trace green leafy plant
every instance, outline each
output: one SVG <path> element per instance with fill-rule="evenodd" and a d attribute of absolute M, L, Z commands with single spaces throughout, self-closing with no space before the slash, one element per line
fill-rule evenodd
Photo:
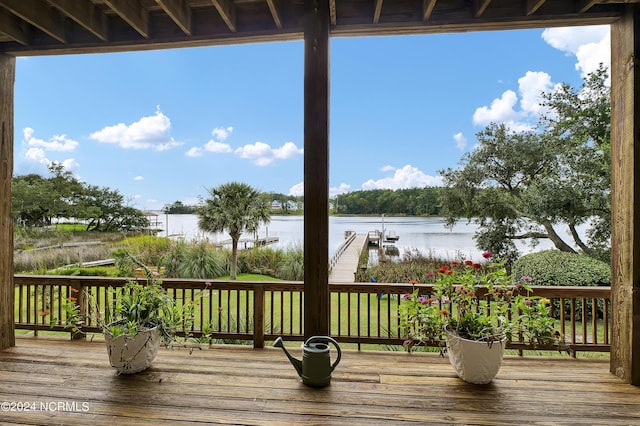
<path fill-rule="evenodd" d="M 487 259 L 487 264 L 476 263 L 469 260 L 462 262 L 453 261 L 427 274 L 427 281 L 433 281 L 433 294 L 421 294 L 422 288 L 416 288 L 413 293 L 403 295 L 399 309 L 400 323 L 401 329 L 406 337 L 405 346 L 410 352 L 416 344 L 440 346 L 446 330 L 466 339 L 488 342 L 488 344 L 517 336 L 533 346 L 561 343 L 559 334 L 554 331 L 555 320 L 550 316 L 549 300 L 533 296 L 529 283 L 530 277 L 524 276 L 516 281 L 506 272 L 505 262 L 494 258 L 490 252 L 486 252 L 482 255 Z M 482 297 L 477 296 L 481 288 L 486 289 L 486 295 Z M 417 285 L 415 280 L 410 282 Z"/>

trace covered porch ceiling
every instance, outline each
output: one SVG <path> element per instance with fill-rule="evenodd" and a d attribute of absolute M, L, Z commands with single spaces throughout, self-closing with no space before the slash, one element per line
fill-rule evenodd
<path fill-rule="evenodd" d="M 275 41 L 300 40 L 304 34 L 305 0 L 0 0 L 0 51 L 15 56 L 110 52 Z M 335 0 L 329 0 L 331 36 L 360 36 L 418 34 L 600 24 L 609 24 L 619 18 L 626 3 L 636 3 L 640 0 L 613 1 L 608 0 Z"/>

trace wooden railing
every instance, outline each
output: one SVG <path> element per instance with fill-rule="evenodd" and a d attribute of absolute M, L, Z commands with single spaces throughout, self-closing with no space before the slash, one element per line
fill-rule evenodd
<path fill-rule="evenodd" d="M 350 245 L 356 237 L 355 231 L 346 231 L 346 233 L 350 233 L 345 238 L 345 239 L 338 248 L 332 256 L 329 261 L 329 270 L 331 271 L 332 268 L 334 268 L 340 258 L 345 251 Z"/>
<path fill-rule="evenodd" d="M 281 335 L 286 340 L 304 340 L 304 287 L 302 282 L 275 281 L 271 282 L 217 281 L 174 279 L 164 279 L 162 284 L 180 304 L 195 303 L 195 322 L 190 328 L 178 330 L 180 335 L 201 339 L 211 338 L 228 342 L 253 342 L 254 347 L 263 347 L 265 343 Z M 100 332 L 98 324 L 89 314 L 89 298 L 101 309 L 113 303 L 118 291 L 110 293 L 109 288 L 122 288 L 126 282 L 124 278 L 15 275 L 14 279 L 16 288 L 15 321 L 16 329 L 39 331 L 68 331 L 63 303 L 71 297 L 86 316 L 84 323 L 80 324 L 82 333 L 76 333 L 73 338 L 83 338 L 88 333 Z M 340 342 L 357 344 L 359 348 L 364 344 L 387 345 L 402 345 L 403 341 L 397 314 L 402 294 L 411 293 L 417 285 L 405 284 L 340 283 L 329 285 L 331 296 L 331 336 Z M 534 294 L 550 299 L 555 306 L 551 314 L 557 318 L 556 323 L 569 349 L 574 353 L 578 351 L 606 352 L 610 350 L 611 320 L 610 287 L 566 287 L 533 287 Z M 506 347 L 520 350 L 533 349 L 521 342 L 513 341 Z M 430 285 L 418 285 L 428 295 L 431 291 Z"/>

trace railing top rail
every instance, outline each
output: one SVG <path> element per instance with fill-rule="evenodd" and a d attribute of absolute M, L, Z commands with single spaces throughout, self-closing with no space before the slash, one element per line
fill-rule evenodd
<path fill-rule="evenodd" d="M 266 290 L 276 291 L 287 290 L 304 291 L 304 281 L 263 281 L 188 279 L 166 278 L 160 278 L 164 287 L 182 289 L 202 289 L 206 288 L 219 289 L 237 289 L 242 290 L 260 287 Z M 77 276 L 63 276 L 16 274 L 13 279 L 16 286 L 35 283 L 49 285 L 70 285 L 74 283 L 85 286 L 106 287 L 117 287 L 122 286 L 129 280 L 135 280 L 144 281 L 145 278 Z M 433 289 L 433 284 L 387 283 L 328 283 L 331 291 L 370 293 L 379 293 L 386 292 L 398 294 L 405 293 L 410 293 L 417 288 L 423 288 L 426 294 Z M 570 286 L 531 286 L 533 295 L 548 297 L 609 297 L 611 292 L 611 286 Z M 479 286 L 479 295 L 483 295 L 484 288 Z"/>

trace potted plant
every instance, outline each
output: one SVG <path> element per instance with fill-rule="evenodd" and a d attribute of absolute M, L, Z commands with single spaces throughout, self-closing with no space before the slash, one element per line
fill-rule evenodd
<path fill-rule="evenodd" d="M 177 306 L 174 299 L 167 294 L 160 283 L 150 271 L 146 269 L 148 275 L 146 283 L 131 280 L 127 282 L 115 299 L 115 307 L 105 309 L 104 320 L 102 327 L 110 362 L 119 374 L 129 374 L 142 371 L 149 367 L 156 356 L 160 343 L 170 348 L 175 341 L 174 331 L 190 313 L 183 308 Z M 112 289 L 113 294 L 118 291 Z"/>
<path fill-rule="evenodd" d="M 146 281 L 128 280 L 123 288 L 109 288 L 113 305 L 107 304 L 102 312 L 99 308 L 97 302 L 91 294 L 86 294 L 89 301 L 89 314 L 102 329 L 111 366 L 115 368 L 119 374 L 127 374 L 136 373 L 147 369 L 155 358 L 160 344 L 171 347 L 176 343 L 175 330 L 179 327 L 190 328 L 194 317 L 194 303 L 177 304 L 174 298 L 168 295 L 162 286 L 157 272 L 153 272 L 146 266 L 127 253 L 133 262 L 145 271 Z M 70 298 L 64 306 L 67 324 L 75 332 L 81 332 L 82 320 L 80 310 L 75 298 Z"/>
<path fill-rule="evenodd" d="M 543 298 L 531 296 L 531 289 L 528 285 L 529 277 L 522 277 L 516 282 L 506 271 L 504 263 L 493 259 L 490 251 L 483 254 L 489 263 L 485 265 L 468 260 L 464 262 L 453 262 L 443 266 L 437 271 L 428 273 L 428 278 L 435 279 L 432 295 L 423 295 L 419 287 L 411 294 L 403 295 L 399 311 L 401 328 L 406 336 L 405 345 L 409 351 L 417 344 L 438 346 L 445 341 L 447 355 L 458 376 L 469 383 L 484 384 L 490 382 L 499 371 L 507 340 L 516 334 L 534 346 L 558 343 L 558 336 L 554 331 L 554 319 L 549 316 L 549 301 Z M 482 287 L 486 293 L 483 297 L 477 296 Z"/>

